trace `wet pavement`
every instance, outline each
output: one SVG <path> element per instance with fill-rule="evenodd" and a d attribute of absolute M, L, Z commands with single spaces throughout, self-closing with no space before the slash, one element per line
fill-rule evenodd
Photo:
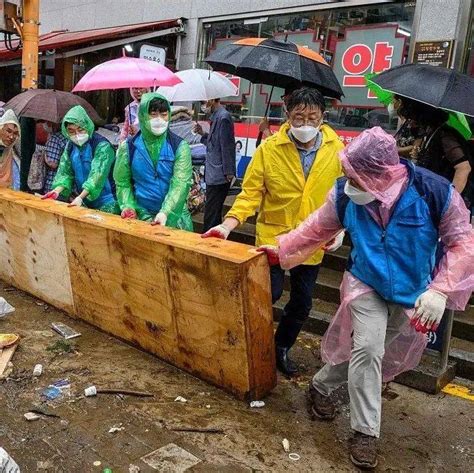
<path fill-rule="evenodd" d="M 302 376 L 293 382 L 280 377 L 278 385 L 261 409 L 253 409 L 224 392 L 181 371 L 82 322 L 74 320 L 30 296 L 0 284 L 0 295 L 16 307 L 16 311 L 0 321 L 0 332 L 15 332 L 23 337 L 13 359 L 14 369 L 9 378 L 0 382 L 0 444 L 19 464 L 22 472 L 101 472 L 107 467 L 116 472 L 248 472 L 252 471 L 279 472 L 336 472 L 355 471 L 348 458 L 347 443 L 350 433 L 347 394 L 341 390 L 339 416 L 333 423 L 313 422 L 307 412 L 306 390 L 311 376 L 320 365 L 318 336 L 304 335 L 299 339 L 294 356 L 303 367 Z M 471 472 L 474 459 L 474 402 L 445 394 L 432 396 L 392 383 L 384 398 L 382 433 L 378 471 L 451 472 Z M 100 394 L 95 397 L 83 397 L 84 388 L 93 385 L 102 388 L 130 389 L 154 393 L 152 398 Z M 62 379 L 69 379 L 70 385 L 57 399 L 45 402 L 40 394 L 48 385 Z M 50 328 L 51 322 L 63 322 L 82 333 L 81 337 L 66 342 Z M 39 420 L 28 422 L 22 415 L 33 408 L 59 417 L 40 416 Z M 300 460 L 292 461 L 282 447 L 283 438 L 289 439 L 290 452 L 298 454 Z M 37 379 L 31 375 L 36 363 L 44 364 L 44 373 Z M 211 432 L 183 432 L 178 429 L 216 429 Z M 185 398 L 186 402 L 175 402 L 177 396 Z"/>

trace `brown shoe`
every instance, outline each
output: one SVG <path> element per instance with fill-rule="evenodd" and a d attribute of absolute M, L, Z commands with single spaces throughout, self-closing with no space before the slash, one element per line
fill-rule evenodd
<path fill-rule="evenodd" d="M 356 431 L 350 441 L 350 459 L 354 465 L 362 469 L 373 469 L 378 465 L 376 443 L 376 438 Z"/>
<path fill-rule="evenodd" d="M 309 391 L 310 398 L 311 402 L 311 412 L 313 416 L 322 420 L 333 420 L 336 415 L 336 406 L 330 396 L 326 396 L 317 391 L 312 384 L 310 384 Z"/>

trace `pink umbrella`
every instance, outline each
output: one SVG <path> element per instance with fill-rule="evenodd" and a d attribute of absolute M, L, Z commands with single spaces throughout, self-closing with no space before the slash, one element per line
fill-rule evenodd
<path fill-rule="evenodd" d="M 122 58 L 111 60 L 98 65 L 86 73 L 76 85 L 73 90 L 73 92 L 97 90 L 104 90 L 137 87 L 147 87 L 170 86 L 176 85 L 182 82 L 173 72 L 164 66 L 150 60 L 130 57 L 122 57 Z"/>

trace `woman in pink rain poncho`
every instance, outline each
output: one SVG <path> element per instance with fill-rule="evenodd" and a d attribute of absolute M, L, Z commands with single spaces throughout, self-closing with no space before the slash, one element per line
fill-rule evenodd
<path fill-rule="evenodd" d="M 295 230 L 279 238 L 279 248 L 261 247 L 267 254 L 271 264 L 279 260 L 282 268 L 289 269 L 303 262 L 315 251 L 346 229 L 353 245 L 349 262 L 341 287 L 341 304 L 322 342 L 322 357 L 326 364 L 313 378 L 310 388 L 313 415 L 325 419 L 334 419 L 335 407 L 330 397 L 331 391 L 348 381 L 351 411 L 351 427 L 355 431 L 350 443 L 351 460 L 359 467 L 373 467 L 377 464 L 376 441 L 380 433 L 382 380 L 391 380 L 399 373 L 413 368 L 418 364 L 427 342 L 427 331 L 437 329 L 446 307 L 463 311 L 474 288 L 474 235 L 469 220 L 469 213 L 460 195 L 447 180 L 399 158 L 395 139 L 380 128 L 376 127 L 365 131 L 340 154 L 345 177 L 338 180 L 326 203 Z"/>

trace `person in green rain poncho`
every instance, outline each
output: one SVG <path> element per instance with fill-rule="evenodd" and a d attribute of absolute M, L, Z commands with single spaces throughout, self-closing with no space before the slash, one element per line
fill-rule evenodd
<path fill-rule="evenodd" d="M 147 93 L 142 96 L 138 112 L 141 131 L 135 137 L 130 137 L 119 146 L 113 175 L 116 185 L 117 196 L 122 218 L 138 219 L 152 222 L 152 224 L 172 227 L 192 231 L 193 227 L 191 216 L 187 208 L 187 198 L 192 182 L 192 168 L 191 153 L 189 144 L 168 129 L 171 115 L 170 104 L 165 98 L 157 93 Z"/>
<path fill-rule="evenodd" d="M 56 199 L 61 195 L 67 199 L 75 186 L 79 194 L 69 205 L 74 206 L 83 206 L 109 213 L 119 214 L 120 210 L 115 199 L 112 188 L 112 181 L 109 176 L 115 157 L 114 151 L 110 143 L 103 137 L 94 131 L 94 124 L 83 107 L 78 105 L 69 110 L 62 121 L 62 133 L 69 141 L 60 159 L 58 170 L 52 185 L 53 190 L 45 194 L 42 199 Z"/>

